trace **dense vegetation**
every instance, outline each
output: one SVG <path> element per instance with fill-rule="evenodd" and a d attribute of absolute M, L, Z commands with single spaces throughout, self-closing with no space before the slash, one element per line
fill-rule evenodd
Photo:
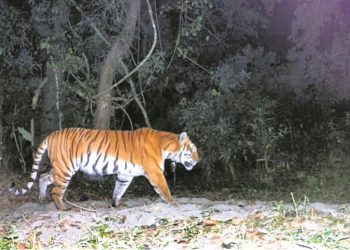
<path fill-rule="evenodd" d="M 142 67 L 126 81 L 119 84 L 112 91 L 110 129 L 133 129 L 147 125 L 148 118 L 153 128 L 179 132 L 185 129 L 200 149 L 201 161 L 197 170 L 188 178 L 196 178 L 195 185 L 208 188 L 213 187 L 267 188 L 288 190 L 288 186 L 303 185 L 316 190 L 324 190 L 336 182 L 340 188 L 339 196 L 346 195 L 346 189 L 350 134 L 349 77 L 350 71 L 349 4 L 346 0 L 318 1 L 288 1 L 240 0 L 230 1 L 190 0 L 182 1 L 163 0 L 151 2 L 158 32 L 157 47 Z M 0 1 L 0 135 L 0 167 L 25 172 L 31 168 L 32 153 L 41 138 L 54 129 L 73 126 L 94 127 L 99 81 L 105 60 L 115 41 L 129 40 L 124 30 L 125 22 L 131 9 L 129 1 L 89 1 L 85 0 L 47 1 L 5 1 Z M 141 4 L 139 17 L 130 43 L 121 56 L 113 83 L 117 82 L 144 59 L 151 48 L 154 33 L 145 0 Z"/>

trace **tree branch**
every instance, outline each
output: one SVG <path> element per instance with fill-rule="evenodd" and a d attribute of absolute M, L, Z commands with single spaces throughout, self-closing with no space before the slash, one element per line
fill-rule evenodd
<path fill-rule="evenodd" d="M 132 75 L 149 59 L 155 48 L 157 41 L 157 31 L 155 23 L 153 16 L 153 13 L 149 0 L 146 0 L 150 17 L 154 33 L 153 38 L 153 42 L 152 46 L 150 50 L 144 59 L 131 71 L 116 83 L 114 84 L 110 87 L 94 96 L 93 98 L 98 98 L 112 90 L 112 89 L 116 87 L 123 82 Z"/>
<path fill-rule="evenodd" d="M 132 79 L 130 77 L 129 79 L 129 83 L 132 90 L 133 95 L 136 102 L 140 108 L 144 118 L 145 122 L 148 127 L 152 127 L 151 126 L 147 113 L 147 112 L 139 98 L 136 91 L 135 85 Z M 128 74 L 128 69 L 126 65 L 122 62 L 121 63 L 123 68 L 126 74 Z"/>

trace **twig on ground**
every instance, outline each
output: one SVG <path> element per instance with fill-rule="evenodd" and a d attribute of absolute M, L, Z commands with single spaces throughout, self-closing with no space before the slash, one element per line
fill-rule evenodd
<path fill-rule="evenodd" d="M 97 210 L 95 209 L 89 209 L 78 205 L 69 201 L 65 198 L 64 197 L 65 202 L 66 202 L 70 205 L 74 207 L 79 208 L 79 209 L 91 212 L 97 212 Z"/>

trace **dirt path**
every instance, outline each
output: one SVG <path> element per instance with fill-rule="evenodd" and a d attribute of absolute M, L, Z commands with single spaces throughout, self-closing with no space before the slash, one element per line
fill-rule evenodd
<path fill-rule="evenodd" d="M 264 202 L 258 201 L 250 202 L 233 200 L 219 201 L 211 201 L 205 198 L 177 198 L 178 207 L 169 206 L 157 199 L 144 198 L 124 199 L 124 207 L 116 209 L 110 207 L 110 201 L 90 201 L 77 203 L 81 206 L 94 211 L 88 211 L 77 208 L 62 212 L 56 210 L 52 202 L 47 204 L 39 204 L 37 200 L 31 196 L 20 198 L 13 198 L 7 194 L 6 185 L 2 185 L 0 193 L 0 248 L 13 247 L 20 249 L 26 249 L 30 247 L 48 249 L 94 248 L 103 249 L 120 248 L 163 249 L 189 249 L 193 248 L 228 249 L 324 249 L 332 248 L 350 249 L 350 227 L 349 204 L 327 204 L 317 203 L 292 205 L 281 202 Z"/>

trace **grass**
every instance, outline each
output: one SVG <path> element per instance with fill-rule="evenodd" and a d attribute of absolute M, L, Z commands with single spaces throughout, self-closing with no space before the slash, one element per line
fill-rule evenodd
<path fill-rule="evenodd" d="M 2 226 L 0 232 L 0 249 L 18 249 L 20 245 L 26 247 L 26 243 L 22 242 L 18 239 L 18 233 L 16 227 L 13 225 L 9 226 Z"/>

